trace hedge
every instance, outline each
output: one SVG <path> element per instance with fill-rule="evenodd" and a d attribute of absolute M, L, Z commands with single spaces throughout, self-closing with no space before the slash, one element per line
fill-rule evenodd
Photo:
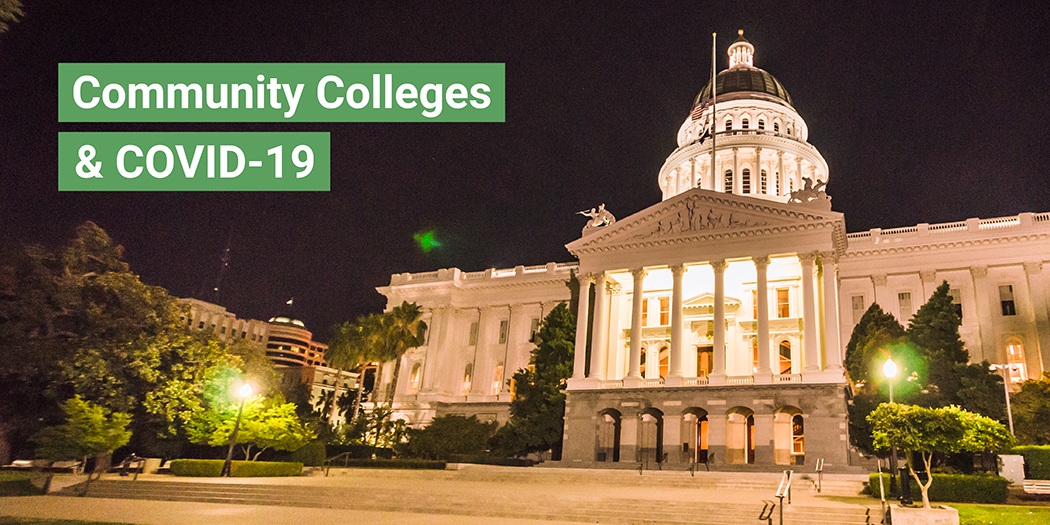
<path fill-rule="evenodd" d="M 309 466 L 314 467 L 323 465 L 326 458 L 326 447 L 324 443 L 318 442 L 312 442 L 294 451 L 287 455 L 287 461 L 301 463 L 305 466 Z"/>
<path fill-rule="evenodd" d="M 332 464 L 333 467 L 344 467 L 376 468 L 389 469 L 436 469 L 440 470 L 446 468 L 446 462 L 442 461 L 413 459 L 351 459 L 347 461 L 339 460 Z"/>
<path fill-rule="evenodd" d="M 1024 456 L 1026 478 L 1031 479 L 1050 480 L 1050 446 L 1017 446 L 1004 453 L 1020 455 Z"/>
<path fill-rule="evenodd" d="M 233 461 L 231 468 L 231 477 L 264 477 L 297 476 L 302 474 L 303 463 L 297 462 Z M 170 461 L 170 470 L 173 475 L 192 477 L 220 477 L 224 460 L 205 460 L 179 459 Z"/>
<path fill-rule="evenodd" d="M 460 455 L 454 454 L 449 456 L 449 463 L 462 463 L 503 466 L 520 467 L 530 467 L 536 464 L 536 461 L 529 459 L 480 455 Z"/>
<path fill-rule="evenodd" d="M 999 476 L 981 475 L 947 474 L 934 474 L 934 479 L 929 491 L 930 501 L 998 504 L 1006 502 L 1010 481 Z M 870 493 L 876 498 L 880 497 L 878 472 L 869 475 L 869 485 Z M 913 501 L 921 501 L 921 490 L 913 477 L 909 477 L 910 486 Z M 886 498 L 896 498 L 898 494 L 897 490 L 890 492 L 890 474 L 883 473 L 883 485 L 887 493 Z"/>

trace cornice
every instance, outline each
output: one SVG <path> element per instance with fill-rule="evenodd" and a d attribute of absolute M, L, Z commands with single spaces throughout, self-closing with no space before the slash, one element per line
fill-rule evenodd
<path fill-rule="evenodd" d="M 1014 243 L 1043 241 L 1050 240 L 1050 233 L 1031 233 L 1010 236 L 990 237 L 970 239 L 962 239 L 955 241 L 949 241 L 898 246 L 873 247 L 869 249 L 851 250 L 847 249 L 842 258 L 851 259 L 883 255 L 892 255 L 919 252 L 925 252 L 983 246 Z"/>

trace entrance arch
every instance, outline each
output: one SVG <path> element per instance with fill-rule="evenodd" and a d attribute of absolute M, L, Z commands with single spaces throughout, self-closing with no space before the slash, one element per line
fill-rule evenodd
<path fill-rule="evenodd" d="M 727 412 L 726 438 L 726 463 L 733 464 L 755 464 L 755 445 L 754 412 L 746 407 L 734 407 Z"/>
<path fill-rule="evenodd" d="M 691 407 L 683 411 L 682 439 L 685 456 L 690 463 L 708 463 L 708 419 L 707 412 L 701 408 Z"/>
<path fill-rule="evenodd" d="M 595 461 L 600 462 L 619 462 L 619 455 L 621 431 L 621 416 L 620 412 L 614 409 L 606 409 L 598 413 L 596 432 L 596 444 Z"/>
<path fill-rule="evenodd" d="M 786 406 L 777 410 L 773 417 L 774 433 L 774 460 L 777 465 L 804 465 L 804 420 L 801 410 L 792 406 Z"/>
<path fill-rule="evenodd" d="M 662 463 L 664 454 L 663 451 L 663 414 L 660 410 L 653 408 L 648 408 L 641 413 L 640 437 L 639 444 L 639 460 L 643 462 L 647 462 Z"/>

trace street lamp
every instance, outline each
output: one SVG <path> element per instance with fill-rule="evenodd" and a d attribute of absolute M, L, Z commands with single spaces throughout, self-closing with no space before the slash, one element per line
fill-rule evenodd
<path fill-rule="evenodd" d="M 990 365 L 990 370 L 1001 370 L 1003 375 L 1004 389 L 1006 404 L 1006 408 L 1008 416 L 1009 428 L 1012 436 L 1014 434 L 1014 430 L 1010 400 L 1009 389 L 1009 375 L 1008 370 L 1013 370 L 1020 367 L 1018 365 L 1008 364 L 994 364 Z"/>
<path fill-rule="evenodd" d="M 904 466 L 898 470 L 898 460 L 896 446 L 891 447 L 891 470 L 897 472 L 899 478 L 900 494 L 900 501 L 902 505 L 909 505 L 912 503 L 910 493 L 910 486 Z M 883 367 L 883 373 L 888 379 L 890 403 L 894 404 L 893 393 L 893 380 L 898 372 L 898 367 L 892 358 L 888 358 Z"/>
<path fill-rule="evenodd" d="M 237 417 L 231 437 L 227 456 L 219 477 L 229 477 L 231 473 L 233 450 L 237 440 L 240 424 L 246 399 L 252 395 L 252 388 L 250 383 L 246 383 L 238 389 L 237 394 L 241 399 Z"/>

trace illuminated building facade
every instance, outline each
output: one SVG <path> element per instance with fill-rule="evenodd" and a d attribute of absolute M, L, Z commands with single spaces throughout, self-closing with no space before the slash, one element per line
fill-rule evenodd
<path fill-rule="evenodd" d="M 581 237 L 566 246 L 579 262 L 468 273 L 455 269 L 392 276 L 390 285 L 380 288 L 391 307 L 406 299 L 423 305 L 431 332 L 427 343 L 406 355 L 394 405 L 400 416 L 415 424 L 449 413 L 487 413 L 505 421 L 509 394 L 496 380 L 527 364 L 530 327 L 559 301 L 568 301 L 568 271 L 578 272 L 580 296 L 574 370 L 568 383 L 562 463 L 568 466 L 612 466 L 617 463 L 663 463 L 666 468 L 686 468 L 695 461 L 763 470 L 822 458 L 829 469 L 850 465 L 846 409 L 848 385 L 843 366 L 845 344 L 861 315 L 875 301 L 905 324 L 942 281 L 947 281 L 963 322 L 960 331 L 973 360 L 1015 364 L 1012 381 L 1050 371 L 1049 272 L 1042 267 L 1050 258 L 1050 212 L 846 234 L 845 214 L 833 211 L 823 188 L 829 177 L 828 164 L 808 139 L 808 130 L 782 83 L 754 65 L 754 48 L 742 35 L 729 47 L 730 67 L 717 75 L 714 101 L 710 83 L 702 89 L 677 135 L 677 146 L 657 175 L 663 201 L 618 221 L 594 209 Z"/>

